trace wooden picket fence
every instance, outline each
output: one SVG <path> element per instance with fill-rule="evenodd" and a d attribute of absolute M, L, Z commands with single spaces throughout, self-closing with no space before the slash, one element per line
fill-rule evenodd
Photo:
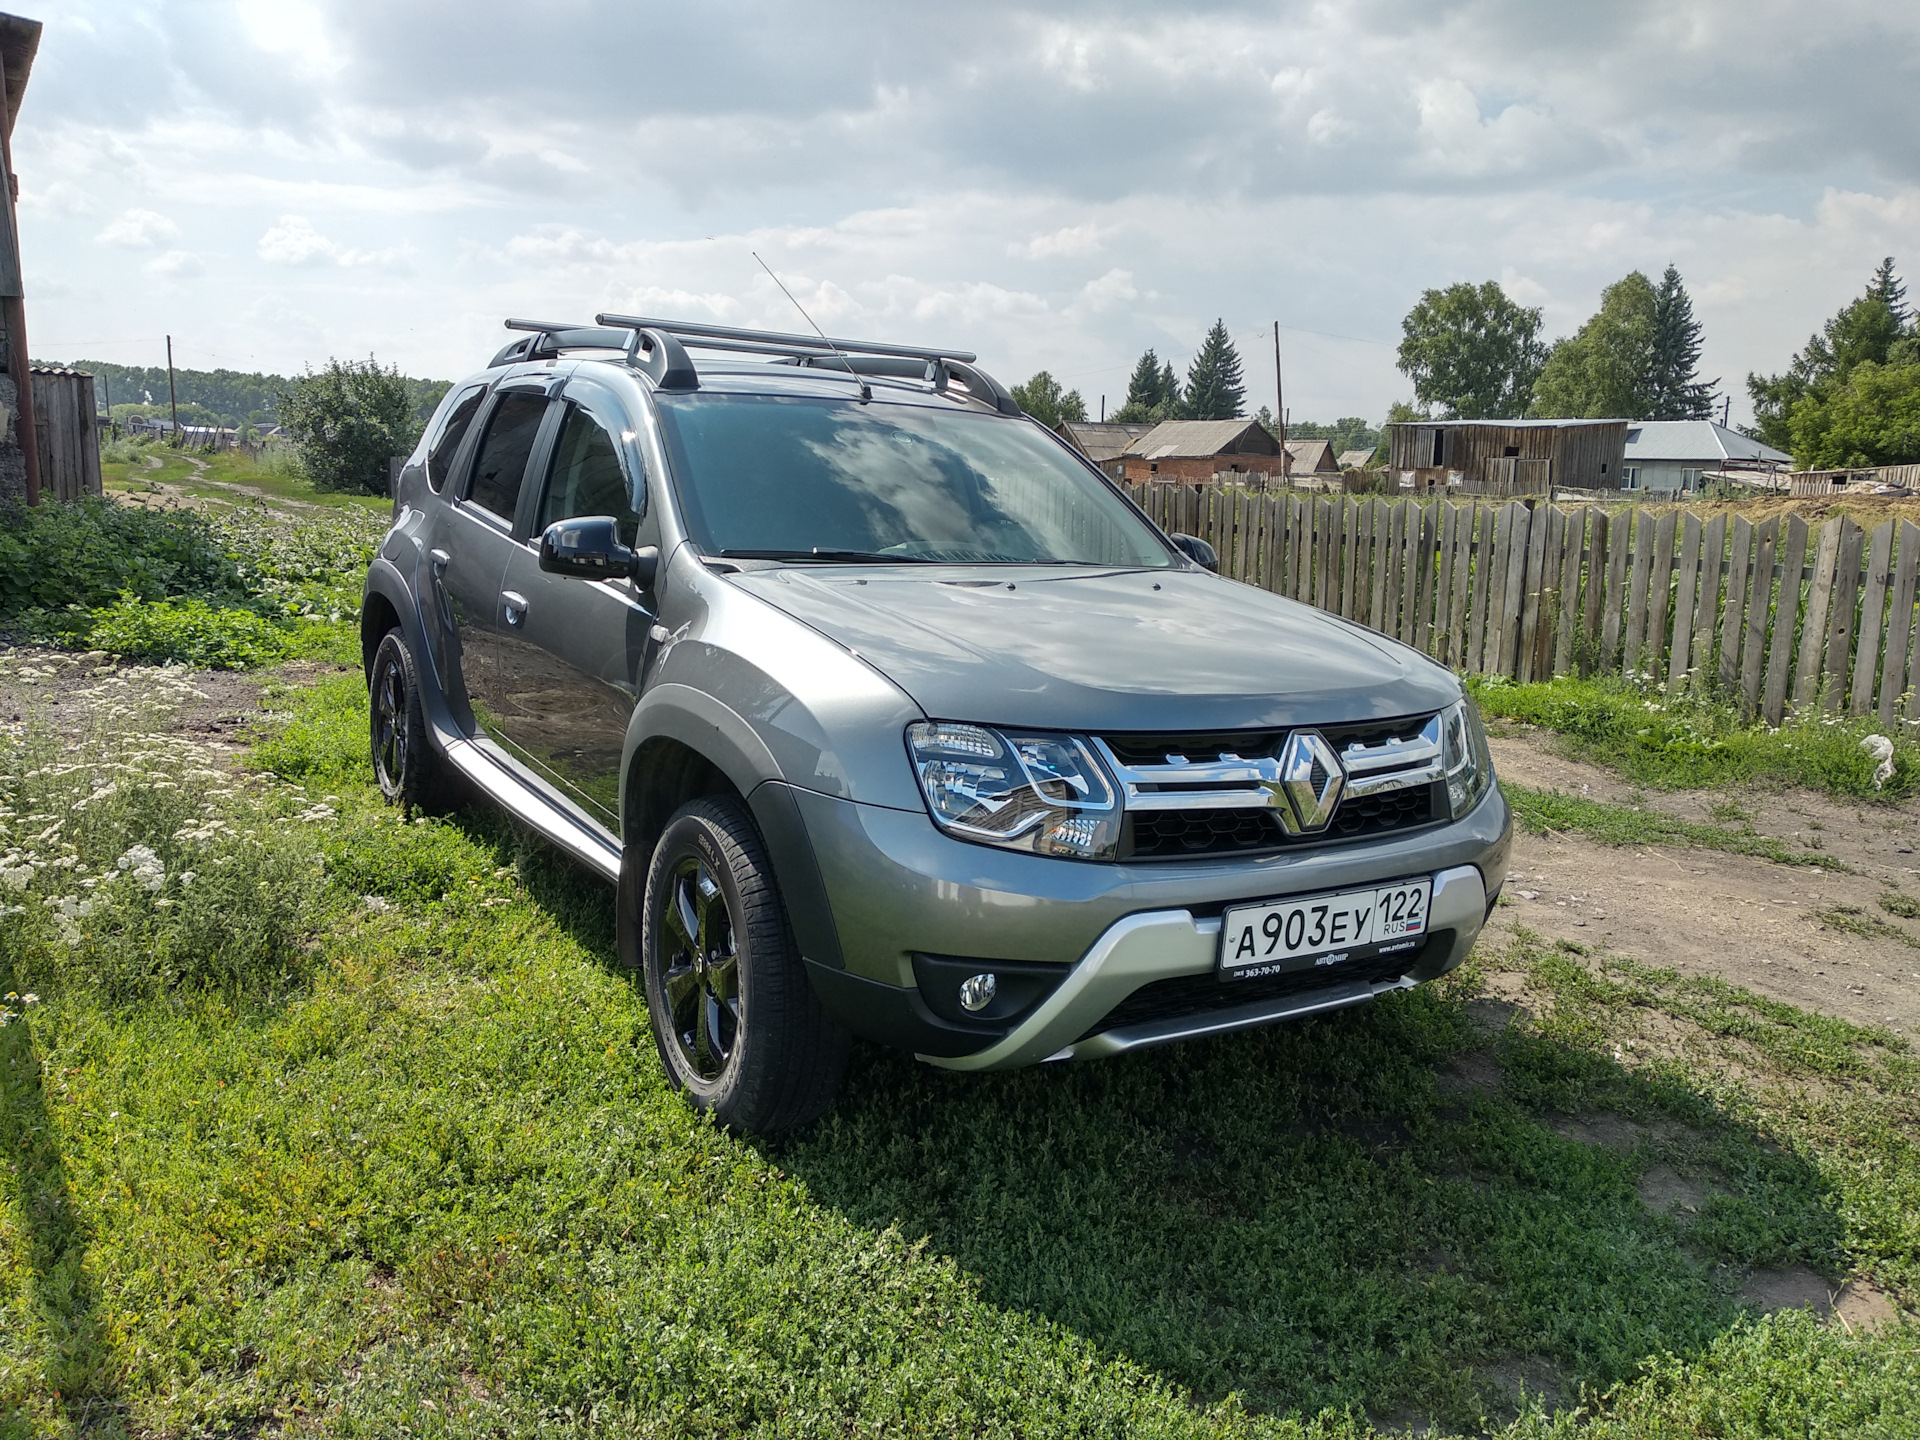
<path fill-rule="evenodd" d="M 1789 713 L 1815 710 L 1920 721 L 1920 624 L 1916 623 L 1916 577 L 1920 575 L 1920 525 L 1890 519 L 1869 532 L 1842 516 L 1812 530 L 1799 515 L 1700 517 L 1676 508 L 1562 508 L 1517 500 L 1504 505 L 1349 496 L 1317 497 L 1178 485 L 1146 485 L 1128 491 L 1162 528 L 1197 535 L 1215 546 L 1222 574 L 1331 611 L 1406 642 L 1459 669 L 1533 681 L 1564 673 L 1638 675 L 1670 689 L 1713 692 L 1776 725 Z"/>

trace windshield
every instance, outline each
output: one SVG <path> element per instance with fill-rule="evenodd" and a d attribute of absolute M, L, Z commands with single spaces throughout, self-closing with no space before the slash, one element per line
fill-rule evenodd
<path fill-rule="evenodd" d="M 691 537 L 707 554 L 968 563 L 1056 563 L 1159 568 L 1176 563 L 1164 544 L 1127 505 L 1059 445 L 1031 425 L 997 417 L 918 406 L 785 397 L 698 394 L 655 396 Z"/>

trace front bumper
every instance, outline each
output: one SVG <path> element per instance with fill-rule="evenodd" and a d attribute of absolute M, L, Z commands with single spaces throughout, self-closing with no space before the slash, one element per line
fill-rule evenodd
<path fill-rule="evenodd" d="M 1001 1040 L 972 1054 L 957 1056 L 921 1055 L 932 1064 L 959 1070 L 1009 1069 L 1047 1060 L 1099 1058 L 1167 1042 L 1232 1031 L 1362 1003 L 1389 991 L 1406 988 L 1456 967 L 1470 952 L 1487 914 L 1488 898 L 1480 870 L 1469 864 L 1435 873 L 1429 911 L 1430 941 L 1405 974 L 1380 981 L 1329 979 L 1329 985 L 1266 1000 L 1105 1028 L 1099 1022 L 1143 986 L 1170 979 L 1209 975 L 1215 968 L 1222 919 L 1197 917 L 1184 910 L 1133 914 L 1111 926 L 1045 1001 Z"/>

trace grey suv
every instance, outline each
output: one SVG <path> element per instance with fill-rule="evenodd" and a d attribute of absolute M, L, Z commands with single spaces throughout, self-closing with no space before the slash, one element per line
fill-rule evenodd
<path fill-rule="evenodd" d="M 617 885 L 619 949 L 641 971 L 659 1053 L 672 1081 L 730 1125 L 761 1131 L 808 1121 L 832 1100 L 853 1033 L 961 1071 L 1093 1057 L 1345 1007 L 1446 973 L 1471 949 L 1505 874 L 1511 827 L 1476 713 L 1452 673 L 1417 652 L 1341 619 L 1217 577 L 1204 542 L 1160 533 L 1096 468 L 1020 409 L 968 354 L 603 315 L 591 326 L 508 321 L 520 336 L 445 398 L 397 482 L 394 521 L 367 575 L 363 628 L 374 766 L 387 797 L 408 806 L 442 804 L 456 774 Z"/>

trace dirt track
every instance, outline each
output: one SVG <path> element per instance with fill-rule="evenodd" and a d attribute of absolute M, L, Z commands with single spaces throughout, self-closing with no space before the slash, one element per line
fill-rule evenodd
<path fill-rule="evenodd" d="M 1879 899 L 1891 889 L 1920 900 L 1920 803 L 1854 805 L 1796 789 L 1646 793 L 1602 769 L 1553 754 L 1550 738 L 1537 734 L 1493 740 L 1496 768 L 1503 779 L 1536 789 L 1555 789 L 1613 803 L 1636 803 L 1690 820 L 1712 821 L 1709 805 L 1735 803 L 1750 815 L 1753 827 L 1795 849 L 1831 855 L 1856 873 L 1840 874 L 1714 851 L 1668 847 L 1614 848 L 1573 835 L 1517 835 L 1512 870 L 1490 928 L 1495 940 L 1522 926 L 1551 939 L 1567 939 L 1691 974 L 1712 974 L 1777 999 L 1862 1024 L 1882 1025 L 1909 1038 L 1920 1033 L 1920 925 L 1883 910 Z M 1913 936 L 1913 947 L 1893 938 L 1844 933 L 1814 919 L 1814 912 L 1844 905 Z"/>

